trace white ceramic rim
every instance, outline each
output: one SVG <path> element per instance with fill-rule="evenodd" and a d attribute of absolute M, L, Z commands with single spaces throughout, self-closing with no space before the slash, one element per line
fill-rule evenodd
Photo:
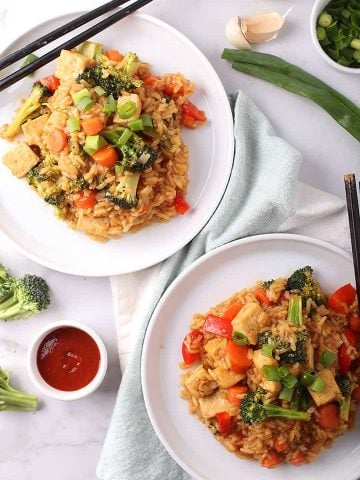
<path fill-rule="evenodd" d="M 179 31 L 165 22 L 145 13 L 136 12 L 130 15 L 147 21 L 160 27 L 169 32 L 198 55 L 209 72 L 209 80 L 215 85 L 222 97 L 224 108 L 224 125 L 231 125 L 231 128 L 224 129 L 219 133 L 222 137 L 227 136 L 226 142 L 228 146 L 227 153 L 229 160 L 225 165 L 227 170 L 218 189 L 213 193 L 212 198 L 214 201 L 212 209 L 209 210 L 203 220 L 197 224 L 195 228 L 186 232 L 182 232 L 181 239 L 176 246 L 168 250 L 164 248 L 157 258 L 144 261 L 141 267 L 129 268 L 123 271 L 115 262 L 112 269 L 108 267 L 103 270 L 100 266 L 93 270 L 79 270 L 74 267 L 63 266 L 60 261 L 48 260 L 42 258 L 39 254 L 29 251 L 17 243 L 4 229 L 0 228 L 5 235 L 18 251 L 35 262 L 53 270 L 74 275 L 94 277 L 102 277 L 130 273 L 144 269 L 156 264 L 168 258 L 189 243 L 204 227 L 210 219 L 216 210 L 226 190 L 233 166 L 234 145 L 233 124 L 233 118 L 231 108 L 223 85 L 215 69 L 207 58 L 195 44 Z M 17 40 L 13 39 L 0 54 L 9 53 L 8 51 Z M 76 11 L 70 11 L 66 14 L 56 18 L 60 18 L 83 13 Z M 36 29 L 36 25 L 23 34 L 22 36 Z M 40 22 L 38 26 L 47 23 L 50 19 Z"/>
<path fill-rule="evenodd" d="M 68 401 L 76 400 L 87 396 L 92 393 L 99 387 L 103 380 L 107 371 L 108 359 L 106 348 L 101 338 L 93 329 L 82 323 L 74 322 L 70 321 L 59 321 L 51 323 L 42 328 L 31 342 L 28 348 L 27 357 L 27 368 L 30 379 L 41 392 L 49 397 L 59 400 Z M 83 331 L 89 335 L 95 342 L 99 350 L 100 358 L 99 368 L 96 375 L 91 382 L 82 388 L 74 391 L 65 391 L 59 390 L 49 385 L 42 377 L 37 367 L 37 355 L 38 349 L 43 339 L 51 332 L 62 327 L 73 327 Z"/>
<path fill-rule="evenodd" d="M 152 425 L 158 437 L 165 448 L 172 457 L 178 464 L 182 468 L 196 480 L 205 480 L 201 476 L 180 458 L 164 436 L 158 427 L 155 414 L 151 404 L 150 396 L 150 392 L 145 381 L 147 366 L 148 364 L 146 360 L 152 347 L 150 340 L 152 331 L 156 323 L 155 319 L 158 311 L 161 310 L 162 306 L 166 301 L 168 295 L 172 293 L 187 275 L 214 256 L 220 254 L 224 251 L 240 245 L 256 242 L 263 242 L 269 240 L 288 240 L 298 242 L 302 242 L 322 247 L 335 253 L 347 260 L 352 260 L 352 256 L 347 252 L 336 246 L 324 241 L 313 238 L 308 236 L 295 234 L 278 233 L 276 234 L 262 234 L 244 238 L 230 242 L 209 252 L 198 259 L 186 268 L 171 284 L 162 296 L 155 308 L 147 328 L 143 345 L 141 361 L 141 380 L 144 400 L 147 412 Z"/>
<path fill-rule="evenodd" d="M 331 0 L 316 0 L 313 6 L 311 11 L 310 22 L 310 31 L 312 40 L 315 47 L 318 52 L 323 59 L 330 65 L 340 71 L 344 73 L 353 74 L 360 74 L 360 68 L 350 68 L 339 64 L 329 57 L 326 53 L 322 48 L 317 38 L 316 29 L 317 19 L 320 12 Z"/>

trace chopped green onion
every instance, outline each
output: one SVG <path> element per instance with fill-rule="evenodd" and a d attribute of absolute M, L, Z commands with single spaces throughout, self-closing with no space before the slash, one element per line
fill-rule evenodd
<path fill-rule="evenodd" d="M 153 128 L 153 124 L 152 117 L 148 114 L 143 114 L 141 117 L 143 124 L 143 125 L 145 129 L 149 128 Z"/>
<path fill-rule="evenodd" d="M 117 108 L 117 112 L 118 114 L 121 119 L 127 119 L 134 115 L 137 109 L 137 108 L 136 104 L 132 101 L 127 101 L 127 102 L 121 105 Z"/>
<path fill-rule="evenodd" d="M 318 20 L 318 24 L 322 27 L 326 28 L 330 26 L 332 24 L 333 20 L 333 19 L 331 15 L 325 12 L 322 12 L 319 17 Z"/>
<path fill-rule="evenodd" d="M 344 8 L 341 12 L 342 17 L 346 19 L 347 21 L 351 16 L 351 12 L 349 10 L 345 9 Z"/>
<path fill-rule="evenodd" d="M 306 371 L 308 372 L 304 372 L 300 379 L 300 382 L 302 386 L 308 387 L 311 385 L 312 385 L 316 378 L 316 372 L 314 371 Z"/>
<path fill-rule="evenodd" d="M 116 144 L 120 146 L 125 145 L 128 141 L 132 135 L 132 131 L 127 128 L 126 127 L 117 141 Z"/>
<path fill-rule="evenodd" d="M 94 135 L 90 136 L 87 136 L 85 140 L 85 144 L 83 148 L 84 148 L 85 152 L 91 155 L 95 153 L 102 148 L 107 145 L 106 141 L 102 136 L 98 135 Z"/>
<path fill-rule="evenodd" d="M 104 136 L 113 144 L 116 145 L 121 136 L 125 129 L 123 128 L 119 128 L 115 130 L 111 130 L 105 131 L 103 132 Z"/>
<path fill-rule="evenodd" d="M 281 379 L 282 384 L 287 387 L 289 388 L 293 388 L 297 385 L 298 381 L 296 377 L 292 375 L 287 375 L 286 377 L 282 378 Z"/>
<path fill-rule="evenodd" d="M 144 128 L 143 123 L 141 119 L 136 120 L 130 121 L 129 120 L 128 125 L 132 131 L 137 131 L 144 130 Z"/>
<path fill-rule="evenodd" d="M 299 387 L 295 387 L 294 389 L 294 393 L 292 398 L 290 408 L 296 410 L 298 410 L 300 401 L 301 401 L 302 391 Z"/>
<path fill-rule="evenodd" d="M 290 402 L 292 399 L 294 392 L 294 388 L 290 388 L 284 385 L 279 395 L 279 399 L 284 400 Z"/>
<path fill-rule="evenodd" d="M 78 117 L 72 116 L 74 117 L 70 117 L 67 121 L 67 127 L 70 133 L 77 131 L 80 131 L 80 121 Z"/>
<path fill-rule="evenodd" d="M 333 365 L 337 358 L 337 355 L 333 352 L 328 350 L 324 350 L 321 355 L 320 361 L 322 365 L 326 368 L 330 368 Z"/>
<path fill-rule="evenodd" d="M 248 338 L 242 333 L 237 331 L 233 331 L 232 335 L 232 339 L 234 342 L 235 343 L 242 346 L 248 344 Z"/>
<path fill-rule="evenodd" d="M 354 60 L 358 63 L 360 63 L 360 50 L 355 50 L 353 54 L 353 56 Z"/>
<path fill-rule="evenodd" d="M 289 368 L 286 366 L 284 365 L 278 368 L 278 373 L 280 377 L 280 378 L 284 378 L 288 376 L 289 374 Z"/>
<path fill-rule="evenodd" d="M 303 325 L 302 306 L 302 297 L 299 295 L 293 295 L 290 300 L 289 302 L 288 311 L 288 321 L 294 325 L 301 326 Z"/>
<path fill-rule="evenodd" d="M 20 68 L 22 68 L 28 65 L 38 59 L 38 58 L 35 54 L 31 53 L 24 59 L 24 60 L 21 65 Z M 33 75 L 33 73 L 29 73 L 29 77 Z"/>
<path fill-rule="evenodd" d="M 101 86 L 96 86 L 95 85 L 94 90 L 97 94 L 97 95 L 102 96 L 106 94 L 105 88 L 104 90 Z"/>
<path fill-rule="evenodd" d="M 277 367 L 273 365 L 264 365 L 262 369 L 263 369 L 264 376 L 266 380 L 275 381 L 280 381 L 280 377 L 278 373 L 278 367 Z"/>
<path fill-rule="evenodd" d="M 116 101 L 112 95 L 110 95 L 106 100 L 103 107 L 103 112 L 106 114 L 110 114 L 115 112 L 116 111 L 117 103 Z"/>
<path fill-rule="evenodd" d="M 90 98 L 91 95 L 89 90 L 86 88 L 84 88 L 79 91 L 72 94 L 72 97 L 75 104 L 78 104 L 80 100 L 81 100 L 84 98 Z"/>
<path fill-rule="evenodd" d="M 267 357 L 272 358 L 273 356 L 273 352 L 274 346 L 269 344 L 263 344 L 262 347 L 262 354 Z"/>
<path fill-rule="evenodd" d="M 94 103 L 94 102 L 91 98 L 87 97 L 82 97 L 77 103 L 77 107 L 83 111 L 84 112 L 88 111 L 89 110 L 93 107 Z"/>
<path fill-rule="evenodd" d="M 124 166 L 120 165 L 115 165 L 115 173 L 118 174 L 122 174 L 124 170 Z"/>
<path fill-rule="evenodd" d="M 317 33 L 317 37 L 319 41 L 322 41 L 326 39 L 326 31 L 324 27 L 318 26 L 316 30 Z"/>
<path fill-rule="evenodd" d="M 355 49 L 356 50 L 360 50 L 360 39 L 353 39 L 350 44 L 351 48 Z"/>
<path fill-rule="evenodd" d="M 321 377 L 316 377 L 315 381 L 310 385 L 309 389 L 317 393 L 319 393 L 324 389 L 326 381 L 320 378 Z"/>

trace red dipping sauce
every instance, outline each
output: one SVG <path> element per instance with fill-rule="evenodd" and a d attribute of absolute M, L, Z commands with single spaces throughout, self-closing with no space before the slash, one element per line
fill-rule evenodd
<path fill-rule="evenodd" d="M 53 331 L 46 336 L 41 343 L 38 349 L 37 356 L 37 363 L 38 369 L 43 379 L 52 387 L 64 391 L 73 391 L 81 389 L 90 383 L 96 375 L 98 371 L 100 362 L 100 352 L 98 346 L 91 336 L 84 331 L 74 327 L 62 327 Z"/>

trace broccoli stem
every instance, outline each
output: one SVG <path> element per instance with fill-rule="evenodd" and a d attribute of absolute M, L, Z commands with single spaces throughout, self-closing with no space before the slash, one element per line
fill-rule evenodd
<path fill-rule="evenodd" d="M 288 313 L 288 321 L 294 325 L 298 326 L 302 326 L 303 324 L 302 307 L 302 299 L 300 295 L 296 295 L 292 296 L 289 302 Z"/>
<path fill-rule="evenodd" d="M 285 408 L 276 405 L 270 404 L 265 404 L 264 407 L 267 417 L 280 417 L 288 419 L 308 421 L 310 420 L 311 416 L 309 413 Z"/>
<path fill-rule="evenodd" d="M 19 313 L 19 308 L 18 301 L 15 295 L 12 295 L 12 296 L 1 303 L 0 304 L 0 319 L 8 319 L 13 316 Z"/>
<path fill-rule="evenodd" d="M 9 410 L 16 411 L 34 411 L 37 406 L 37 397 L 17 390 L 10 386 L 8 377 L 6 373 L 0 368 L 0 411 L 5 411 Z"/>

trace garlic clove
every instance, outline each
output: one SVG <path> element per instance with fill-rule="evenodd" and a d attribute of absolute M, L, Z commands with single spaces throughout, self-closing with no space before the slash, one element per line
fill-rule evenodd
<path fill-rule="evenodd" d="M 268 12 L 257 13 L 240 20 L 240 24 L 242 32 L 247 40 L 252 43 L 260 43 L 269 41 L 275 38 L 282 27 L 286 16 L 290 12 L 291 8 L 283 15 L 281 15 L 277 12 L 272 11 Z"/>
<path fill-rule="evenodd" d="M 235 17 L 230 18 L 226 25 L 225 29 L 225 33 L 228 40 L 232 45 L 239 49 L 246 49 L 251 50 L 251 47 L 244 35 L 241 28 L 241 19 L 237 16 L 233 16 Z"/>

